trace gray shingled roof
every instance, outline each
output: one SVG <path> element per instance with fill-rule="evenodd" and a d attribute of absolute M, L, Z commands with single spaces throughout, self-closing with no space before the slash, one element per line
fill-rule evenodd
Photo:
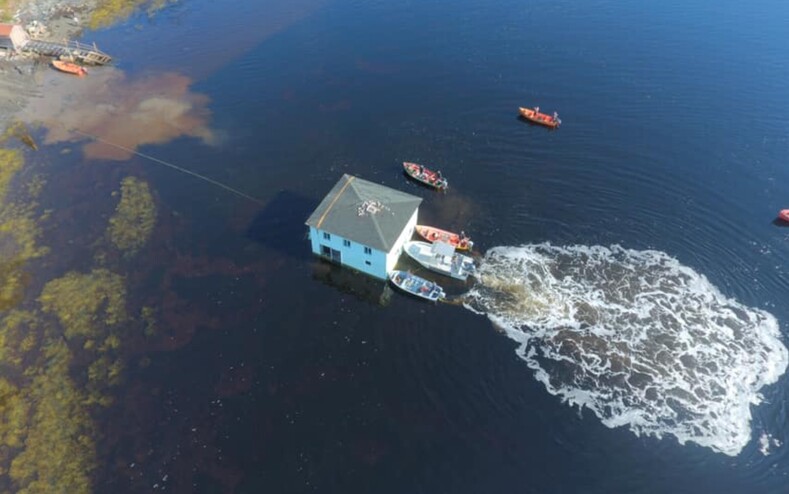
<path fill-rule="evenodd" d="M 307 225 L 367 246 L 377 250 L 388 252 L 399 237 L 407 223 L 422 201 L 419 197 L 346 174 L 337 183 L 307 220 Z"/>

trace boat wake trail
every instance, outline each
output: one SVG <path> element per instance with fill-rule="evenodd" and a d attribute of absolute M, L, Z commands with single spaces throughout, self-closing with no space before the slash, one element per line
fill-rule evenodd
<path fill-rule="evenodd" d="M 486 315 L 521 345 L 517 352 L 536 373 L 536 377 L 552 393 L 572 405 L 590 408 L 608 427 L 628 426 L 636 435 L 673 435 L 683 444 L 688 440 L 728 455 L 737 455 L 750 440 L 751 405 L 761 402 L 760 388 L 775 382 L 786 370 L 789 354 L 780 339 L 778 323 L 772 315 L 725 297 L 704 277 L 662 252 L 629 250 L 618 247 L 555 246 L 542 244 L 517 247 L 497 247 L 487 252 L 478 274 L 481 282 L 466 296 L 465 307 Z"/>

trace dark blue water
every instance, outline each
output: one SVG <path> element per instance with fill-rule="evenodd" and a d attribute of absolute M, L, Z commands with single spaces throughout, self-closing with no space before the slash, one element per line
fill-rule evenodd
<path fill-rule="evenodd" d="M 153 487 L 181 492 L 574 493 L 788 492 L 786 378 L 761 390 L 764 402 L 752 408 L 751 440 L 734 455 L 690 442 L 680 445 L 672 435 L 638 437 L 626 427 L 607 428 L 592 412 L 571 407 L 549 393 L 515 351 L 518 345 L 483 317 L 456 306 L 421 304 L 385 289 L 383 285 L 321 264 L 309 255 L 302 222 L 342 173 L 350 173 L 425 197 L 419 221 L 473 233 L 480 249 L 531 244 L 611 246 L 662 251 L 705 277 L 726 296 L 749 308 L 769 311 L 786 334 L 789 317 L 789 230 L 772 223 L 778 209 L 789 207 L 789 61 L 789 7 L 783 2 L 663 2 L 379 1 L 219 2 L 191 0 L 92 35 L 130 77 L 170 70 L 191 77 L 190 91 L 208 96 L 213 145 L 187 137 L 140 149 L 221 181 L 263 200 L 263 207 L 135 157 L 131 162 L 155 187 L 162 209 L 178 213 L 177 247 L 157 253 L 168 264 L 187 253 L 214 261 L 225 276 L 186 275 L 178 289 L 199 320 L 188 343 L 175 350 L 152 354 L 150 366 L 131 374 L 126 409 L 107 419 L 119 439 L 108 441 L 98 492 L 144 492 Z M 450 179 L 451 192 L 437 196 L 406 182 L 398 166 L 403 159 L 435 165 Z M 516 119 L 519 104 L 559 111 L 564 123 L 557 132 L 533 126 Z M 758 450 L 762 433 L 774 439 L 766 455 Z"/>

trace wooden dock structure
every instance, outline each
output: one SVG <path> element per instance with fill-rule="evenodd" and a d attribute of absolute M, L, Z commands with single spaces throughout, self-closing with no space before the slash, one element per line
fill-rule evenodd
<path fill-rule="evenodd" d="M 9 50 L 16 52 L 25 52 L 77 62 L 90 65 L 104 65 L 112 62 L 112 57 L 98 49 L 95 44 L 89 45 L 73 41 L 59 41 L 43 39 L 36 37 L 31 37 L 20 25 L 0 23 L 0 49 Z"/>
<path fill-rule="evenodd" d="M 108 64 L 112 61 L 112 57 L 98 49 L 95 45 L 88 45 L 74 41 L 63 42 L 35 39 L 30 39 L 21 47 L 21 51 L 58 58 L 65 59 L 90 65 L 103 65 Z"/>

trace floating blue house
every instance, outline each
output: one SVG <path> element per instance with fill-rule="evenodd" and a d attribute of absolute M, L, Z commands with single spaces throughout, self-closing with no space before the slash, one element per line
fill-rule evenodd
<path fill-rule="evenodd" d="M 380 279 L 387 279 L 389 272 L 393 270 L 402 251 L 404 243 L 412 237 L 417 221 L 418 208 L 423 199 L 345 173 L 306 221 L 313 253 L 341 265 L 347 266 Z"/>

